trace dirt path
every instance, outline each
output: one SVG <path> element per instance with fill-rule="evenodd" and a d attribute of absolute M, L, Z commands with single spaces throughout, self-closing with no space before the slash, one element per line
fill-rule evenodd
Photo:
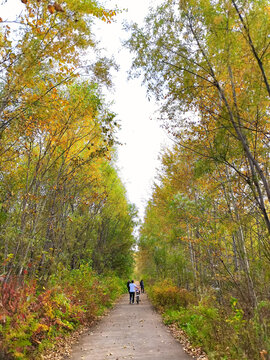
<path fill-rule="evenodd" d="M 172 336 L 167 328 L 163 325 L 160 317 L 153 309 L 145 294 L 141 294 L 141 301 L 139 305 L 135 304 L 129 305 L 128 294 L 123 296 L 114 309 L 95 326 L 88 331 L 80 340 L 79 344 L 75 345 L 69 359 L 74 360 L 120 360 L 127 359 L 150 360 L 191 360 L 192 358 L 184 352 L 181 345 Z"/>

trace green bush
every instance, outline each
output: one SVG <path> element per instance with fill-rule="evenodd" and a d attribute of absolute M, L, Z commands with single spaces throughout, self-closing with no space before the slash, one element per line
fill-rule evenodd
<path fill-rule="evenodd" d="M 80 269 L 62 273 L 61 278 L 52 277 L 47 286 L 49 287 L 40 289 L 35 281 L 18 286 L 15 278 L 7 284 L 3 284 L 0 290 L 1 301 L 0 304 L 0 346 L 2 350 L 4 358 L 8 358 L 24 360 L 29 359 L 36 359 L 37 355 L 52 345 L 56 339 L 72 331 L 82 324 L 90 323 L 95 318 L 103 313 L 105 309 L 111 307 L 115 299 L 123 292 L 124 288 L 123 281 L 112 274 L 105 277 L 99 276 L 91 270 L 90 266 L 84 265 Z"/>
<path fill-rule="evenodd" d="M 170 324 L 174 323 L 184 330 L 190 340 L 195 347 L 202 347 L 210 359 L 227 359 L 242 360 L 247 359 L 238 344 L 238 336 L 234 332 L 231 326 L 226 322 L 218 308 L 208 307 L 202 304 L 194 306 L 190 306 L 188 309 L 170 310 L 165 311 L 163 315 L 165 324 Z"/>
<path fill-rule="evenodd" d="M 209 360 L 262 360 L 262 353 L 270 353 L 270 347 L 269 334 L 270 302 L 266 301 L 259 303 L 257 310 L 253 318 L 245 318 L 245 315 L 238 302 L 233 296 L 227 306 L 219 306 L 212 295 L 206 296 L 196 303 L 194 296 L 187 291 L 180 289 L 166 281 L 155 285 L 149 291 L 150 297 L 154 305 L 162 311 L 165 324 L 175 324 L 185 332 L 194 347 L 200 347 L 207 353 Z"/>

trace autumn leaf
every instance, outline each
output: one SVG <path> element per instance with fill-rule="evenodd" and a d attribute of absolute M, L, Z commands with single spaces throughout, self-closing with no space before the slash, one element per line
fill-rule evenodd
<path fill-rule="evenodd" d="M 56 10 L 54 6 L 52 5 L 48 5 L 48 9 L 50 13 L 51 14 L 55 13 Z"/>
<path fill-rule="evenodd" d="M 64 10 L 61 5 L 55 2 L 53 5 L 56 11 L 60 12 L 64 12 Z"/>

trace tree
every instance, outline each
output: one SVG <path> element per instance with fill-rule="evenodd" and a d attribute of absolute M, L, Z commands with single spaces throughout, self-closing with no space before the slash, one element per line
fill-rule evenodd
<path fill-rule="evenodd" d="M 29 123 L 27 113 L 31 107 L 37 104 L 44 105 L 44 97 L 63 84 L 67 84 L 75 79 L 82 68 L 80 57 L 82 51 L 96 46 L 91 30 L 91 18 L 96 17 L 108 22 L 117 13 L 112 10 L 107 10 L 93 1 L 75 1 L 71 0 L 55 2 L 52 6 L 45 0 L 26 0 L 25 5 L 25 11 L 13 21 L 1 21 L 2 30 L 0 43 L 1 49 L 1 66 L 0 70 L 2 77 L 0 115 L 1 113 L 1 134 L 6 129 L 18 125 L 21 132 Z M 84 69 L 94 67 L 92 63 L 84 65 Z M 16 34 L 14 25 L 19 26 Z M 13 25 L 12 30 L 9 23 Z"/>
<path fill-rule="evenodd" d="M 222 164 L 216 167 L 214 162 L 202 163 L 198 155 L 180 146 L 164 153 L 162 157 L 162 168 L 151 199 L 148 205 L 145 218 L 140 232 L 139 251 L 138 255 L 140 268 L 149 279 L 171 278 L 179 286 L 194 290 L 200 296 L 207 288 L 209 292 L 218 290 L 219 301 L 225 301 L 231 295 L 239 298 L 244 309 L 250 314 L 252 308 L 257 306 L 258 299 L 264 298 L 266 281 L 269 268 L 269 255 L 265 242 L 268 238 L 264 223 L 256 222 L 260 214 L 254 204 L 250 204 L 250 192 L 248 188 L 243 191 L 235 174 L 231 174 L 227 167 Z"/>
<path fill-rule="evenodd" d="M 180 145 L 190 146 L 182 140 L 196 135 L 198 142 L 192 150 L 203 157 L 227 164 L 251 189 L 252 197 L 263 217 L 269 233 L 270 229 L 268 210 L 270 197 L 269 186 L 269 156 L 268 115 L 269 93 L 268 89 L 269 57 L 269 44 L 268 37 L 270 22 L 267 1 L 246 2 L 222 1 L 215 2 L 202 0 L 198 2 L 192 1 L 168 1 L 163 5 L 152 11 L 146 20 L 145 28 L 141 29 L 135 24 L 132 28 L 133 34 L 126 45 L 137 54 L 132 65 L 135 70 L 142 69 L 149 92 L 153 93 L 162 104 L 162 110 L 169 130 Z"/>
<path fill-rule="evenodd" d="M 1 260 L 1 271 L 7 281 L 12 275 L 22 278 L 25 274 L 45 282 L 53 274 L 64 268 L 79 268 L 82 263 L 92 264 L 99 272 L 111 270 L 121 275 L 129 273 L 132 261 L 133 230 L 135 211 L 126 199 L 125 192 L 111 160 L 117 140 L 115 134 L 119 127 L 114 115 L 105 103 L 100 84 L 111 85 L 109 71 L 112 61 L 94 56 L 92 62 L 82 66 L 81 57 L 85 49 L 96 48 L 91 29 L 91 18 L 96 17 L 109 22 L 116 12 L 106 9 L 92 1 L 61 1 L 51 4 L 47 1 L 30 0 L 24 2 L 25 10 L 17 19 L 18 29 L 17 36 L 7 21 L 0 22 L 3 28 L 1 40 L 2 52 L 1 120 L 0 169 L 1 175 L 0 192 L 1 212 L 0 216 Z M 90 81 L 82 81 L 79 76 L 81 72 L 89 72 Z M 106 245 L 99 247 L 99 238 Z"/>

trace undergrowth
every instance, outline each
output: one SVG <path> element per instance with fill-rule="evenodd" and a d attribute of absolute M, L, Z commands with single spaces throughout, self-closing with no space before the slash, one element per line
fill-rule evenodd
<path fill-rule="evenodd" d="M 196 301 L 194 295 L 186 290 L 178 288 L 167 281 L 165 281 L 152 286 L 148 293 L 154 306 L 161 311 L 165 324 L 175 324 L 184 331 L 194 347 L 200 347 L 206 352 L 209 360 L 268 360 L 270 352 L 270 342 L 269 338 L 270 330 L 270 302 L 264 301 L 259 304 L 253 316 L 248 318 L 240 306 L 237 299 L 231 297 L 227 305 L 220 306 L 212 294 L 206 295 L 201 299 Z"/>
<path fill-rule="evenodd" d="M 115 299 L 125 290 L 125 286 L 121 280 L 113 275 L 102 277 L 93 272 L 86 264 L 77 270 L 66 271 L 59 277 L 54 276 L 50 280 L 47 286 L 40 288 L 36 280 L 32 280 L 18 285 L 18 279 L 14 278 L 1 285 L 0 294 L 0 359 L 16 359 L 20 360 L 35 359 L 46 349 L 52 346 L 58 339 L 75 330 L 81 325 L 85 325 L 90 323 L 98 316 L 102 315 L 105 309 L 111 307 Z"/>

